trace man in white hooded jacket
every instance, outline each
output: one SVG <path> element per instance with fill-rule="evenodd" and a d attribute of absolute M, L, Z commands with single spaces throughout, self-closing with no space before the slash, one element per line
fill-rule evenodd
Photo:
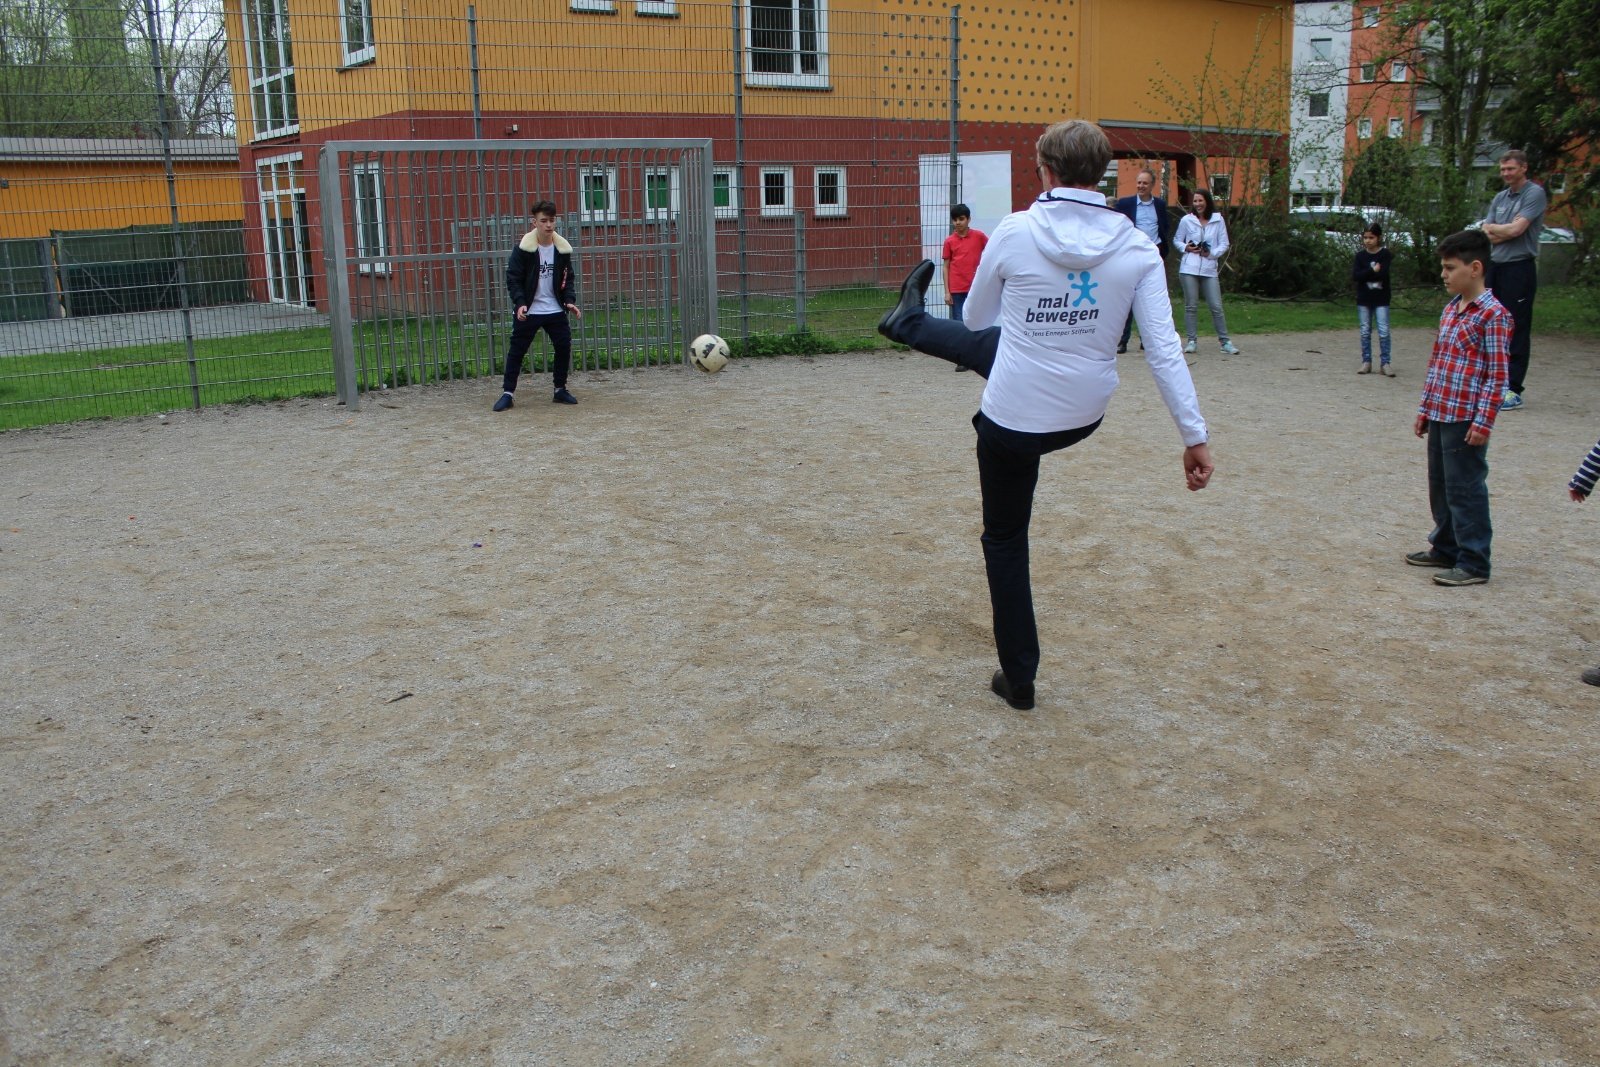
<path fill-rule="evenodd" d="M 1173 322 L 1162 263 L 1155 247 L 1126 217 L 1107 207 L 1095 187 L 1112 156 L 1109 141 L 1095 124 L 1076 119 L 1048 127 L 1035 148 L 1043 193 L 1028 210 L 1011 214 L 994 230 L 968 297 L 963 324 L 928 318 L 921 308 L 932 265 L 921 263 L 906 280 L 899 304 L 879 324 L 886 336 L 984 373 L 988 380 L 975 423 L 983 514 L 983 544 L 1000 668 L 990 686 L 1014 708 L 1031 709 L 1040 654 L 1029 576 L 1028 527 L 1041 456 L 1084 440 L 1099 426 L 1117 384 L 1116 347 L 1130 308 L 1145 340 L 1145 358 L 1181 435 L 1187 488 L 1204 489 L 1213 471 L 1206 428 Z"/>

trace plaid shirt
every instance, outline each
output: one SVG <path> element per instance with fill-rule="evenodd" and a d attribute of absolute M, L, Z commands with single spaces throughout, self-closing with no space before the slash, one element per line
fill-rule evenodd
<path fill-rule="evenodd" d="M 1488 290 L 1464 306 L 1459 295 L 1453 298 L 1442 312 L 1439 330 L 1428 365 L 1419 412 L 1426 420 L 1443 423 L 1470 422 L 1486 436 L 1491 432 L 1507 385 L 1507 362 L 1512 323 L 1511 315 Z"/>

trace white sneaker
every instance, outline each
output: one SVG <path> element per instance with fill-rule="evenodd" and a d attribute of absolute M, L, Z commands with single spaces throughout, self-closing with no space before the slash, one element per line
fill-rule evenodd
<path fill-rule="evenodd" d="M 1221 352 L 1226 355 L 1236 355 L 1241 354 L 1240 350 L 1230 342 L 1222 343 Z"/>
<path fill-rule="evenodd" d="M 1196 341 L 1191 338 L 1186 344 L 1183 350 L 1185 354 L 1192 354 L 1196 353 L 1197 349 Z"/>

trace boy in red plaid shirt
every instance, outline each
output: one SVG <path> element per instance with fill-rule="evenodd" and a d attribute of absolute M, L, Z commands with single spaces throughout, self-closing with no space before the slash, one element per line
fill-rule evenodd
<path fill-rule="evenodd" d="M 1441 315 L 1439 331 L 1429 362 L 1414 432 L 1428 441 L 1429 500 L 1435 527 L 1429 538 L 1431 549 L 1406 555 L 1406 562 L 1415 566 L 1443 568 L 1432 580 L 1442 586 L 1476 585 L 1489 581 L 1491 528 L 1487 483 L 1487 443 L 1505 391 L 1512 320 L 1506 308 L 1485 287 L 1485 270 L 1490 257 L 1490 241 L 1481 231 L 1463 231 L 1446 237 L 1438 248 L 1444 285 L 1453 296 Z"/>

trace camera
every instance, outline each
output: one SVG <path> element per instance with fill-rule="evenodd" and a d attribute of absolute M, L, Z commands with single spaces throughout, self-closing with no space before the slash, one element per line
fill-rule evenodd
<path fill-rule="evenodd" d="M 1203 241 L 1194 242 L 1197 253 L 1203 256 L 1209 256 L 1211 252 L 1211 247 L 1208 241 Z"/>

